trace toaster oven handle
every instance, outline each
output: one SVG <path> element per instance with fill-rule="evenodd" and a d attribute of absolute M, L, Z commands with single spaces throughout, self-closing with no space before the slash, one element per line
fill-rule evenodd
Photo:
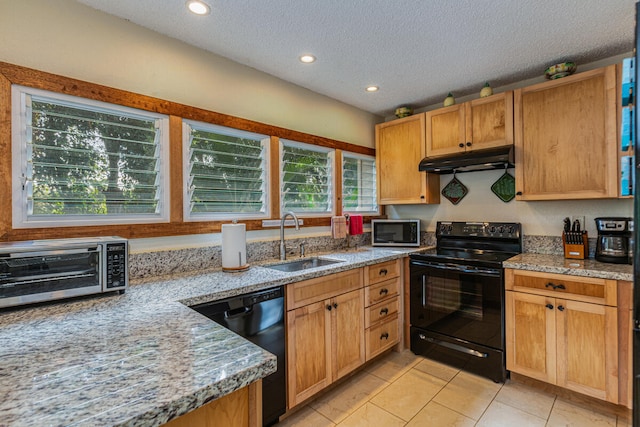
<path fill-rule="evenodd" d="M 20 251 L 12 252 L 8 254 L 0 255 L 0 258 L 19 258 L 36 257 L 49 256 L 64 255 L 77 254 L 91 252 L 96 252 L 100 251 L 100 246 L 92 245 L 84 248 L 62 249 L 47 250 L 34 252 L 24 251 Z"/>

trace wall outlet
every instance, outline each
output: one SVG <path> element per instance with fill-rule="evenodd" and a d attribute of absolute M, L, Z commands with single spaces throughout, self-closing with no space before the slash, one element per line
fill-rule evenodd
<path fill-rule="evenodd" d="M 571 219 L 571 224 L 573 227 L 573 223 L 577 220 L 579 221 L 580 225 L 580 230 L 586 230 L 585 216 L 572 216 Z"/>

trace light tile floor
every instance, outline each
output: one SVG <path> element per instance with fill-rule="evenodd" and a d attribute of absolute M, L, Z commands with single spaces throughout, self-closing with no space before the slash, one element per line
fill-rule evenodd
<path fill-rule="evenodd" d="M 302 426 L 307 427 L 377 427 L 416 427 L 420 426 L 449 427 L 500 427 L 505 426 L 530 427 L 553 427 L 564 426 L 587 427 L 631 427 L 631 422 L 624 417 L 592 410 L 520 383 L 508 381 L 503 385 L 414 355 L 409 350 L 399 353 L 393 352 L 375 362 L 343 383 L 309 403 L 279 424 L 278 427 Z"/>

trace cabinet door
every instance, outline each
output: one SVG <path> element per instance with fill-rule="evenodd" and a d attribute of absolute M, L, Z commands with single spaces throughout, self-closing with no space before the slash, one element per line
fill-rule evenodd
<path fill-rule="evenodd" d="M 331 316 L 327 306 L 329 300 L 307 305 L 287 312 L 287 352 L 288 402 L 290 408 L 305 400 L 331 383 Z"/>
<path fill-rule="evenodd" d="M 376 161 L 379 173 L 377 181 L 377 191 L 380 204 L 404 204 L 439 203 L 439 176 L 418 171 L 418 165 L 425 156 L 425 142 L 424 114 L 416 115 L 376 125 Z"/>
<path fill-rule="evenodd" d="M 364 308 L 364 290 L 360 289 L 333 298 L 331 314 L 332 318 L 332 330 L 333 380 L 340 378 L 360 366 L 365 362 Z"/>
<path fill-rule="evenodd" d="M 618 404 L 618 382 L 617 309 L 609 306 L 557 299 L 556 304 L 557 346 L 557 385 L 604 400 Z"/>
<path fill-rule="evenodd" d="M 515 99 L 516 192 L 518 200 L 588 199 L 617 197 L 618 190 L 617 181 L 618 172 L 617 149 L 616 89 L 615 65 L 586 72 L 516 90 Z"/>
<path fill-rule="evenodd" d="M 466 151 L 465 118 L 465 111 L 464 104 L 460 104 L 431 111 L 426 113 L 426 155 L 429 157 L 434 157 L 462 152 Z"/>
<path fill-rule="evenodd" d="M 555 300 L 544 296 L 508 291 L 506 295 L 506 318 L 505 322 L 506 336 L 506 349 L 507 369 L 536 379 L 555 384 L 556 380 L 556 349 Z"/>
<path fill-rule="evenodd" d="M 506 92 L 475 100 L 465 103 L 466 139 L 465 143 L 467 151 L 471 150 L 491 148 L 514 144 L 513 131 L 513 91 Z"/>

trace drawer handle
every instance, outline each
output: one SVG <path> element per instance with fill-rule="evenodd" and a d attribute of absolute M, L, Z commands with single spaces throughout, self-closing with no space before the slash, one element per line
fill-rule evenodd
<path fill-rule="evenodd" d="M 388 289 L 384 288 L 382 288 L 379 293 L 380 295 L 384 295 L 388 294 L 389 290 L 388 292 Z"/>
<path fill-rule="evenodd" d="M 381 269 L 379 272 L 379 276 L 386 276 L 388 272 L 388 270 L 386 269 Z"/>
<path fill-rule="evenodd" d="M 560 305 L 557 307 L 559 311 L 564 311 L 565 309 L 565 307 L 561 305 Z"/>
<path fill-rule="evenodd" d="M 388 339 L 389 338 L 389 334 L 385 332 L 386 333 L 381 334 L 380 339 L 380 340 L 384 339 Z"/>
<path fill-rule="evenodd" d="M 562 284 L 556 285 L 550 282 L 546 284 L 545 287 L 551 287 L 555 290 L 559 289 L 562 290 L 566 290 L 566 288 L 564 284 Z"/>
<path fill-rule="evenodd" d="M 380 315 L 387 315 L 388 313 L 388 308 L 384 308 L 380 310 Z"/>
<path fill-rule="evenodd" d="M 553 309 L 554 307 L 552 304 L 548 303 L 545 307 L 549 309 Z"/>

